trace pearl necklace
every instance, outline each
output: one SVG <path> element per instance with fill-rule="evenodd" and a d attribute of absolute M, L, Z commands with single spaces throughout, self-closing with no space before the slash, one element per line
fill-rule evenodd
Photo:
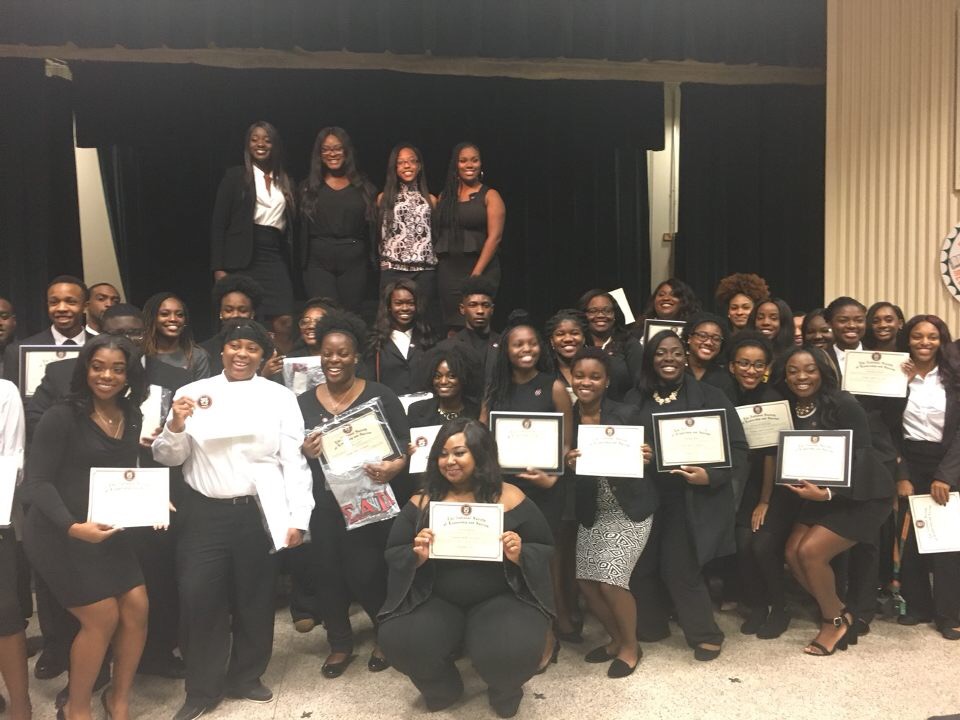
<path fill-rule="evenodd" d="M 661 396 L 658 392 L 654 391 L 652 396 L 655 401 L 660 405 L 664 405 L 675 401 L 678 397 L 680 387 L 677 387 L 669 394 L 665 397 Z"/>
<path fill-rule="evenodd" d="M 798 403 L 795 409 L 795 413 L 797 417 L 802 419 L 810 417 L 817 410 L 817 405 L 815 401 L 810 400 L 803 403 L 804 404 Z"/>

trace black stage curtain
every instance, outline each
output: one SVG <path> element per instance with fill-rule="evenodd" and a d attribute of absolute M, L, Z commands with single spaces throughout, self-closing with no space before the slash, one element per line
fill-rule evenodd
<path fill-rule="evenodd" d="M 794 310 L 808 310 L 821 305 L 823 292 L 825 93 L 824 87 L 778 86 L 733 87 L 702 85 L 682 85 L 681 118 L 679 230 L 676 251 L 676 275 L 692 284 L 707 308 L 712 308 L 715 287 L 720 278 L 732 272 L 754 272 L 766 278 L 773 294 L 786 300 Z"/>
<path fill-rule="evenodd" d="M 452 146 L 465 138 L 478 143 L 483 151 L 485 181 L 504 195 L 508 220 L 501 255 L 505 273 L 497 310 L 525 307 L 541 320 L 555 309 L 573 304 L 581 292 L 591 287 L 625 287 L 630 297 L 640 299 L 648 292 L 649 262 L 645 149 L 663 146 L 662 91 L 660 84 L 548 81 L 426 76 L 384 72 L 236 70 L 166 65 L 71 63 L 77 92 L 77 132 L 80 145 L 105 148 L 115 227 L 121 230 L 130 299 L 139 303 L 156 290 L 168 288 L 184 293 L 200 335 L 209 331 L 209 290 L 208 227 L 216 188 L 226 167 L 241 163 L 244 131 L 253 120 L 265 119 L 277 125 L 285 141 L 288 169 L 297 180 L 306 177 L 314 134 L 324 125 L 341 125 L 350 132 L 357 149 L 358 165 L 382 188 L 388 151 L 397 142 L 411 142 L 422 148 L 431 191 L 440 192 Z"/>
<path fill-rule="evenodd" d="M 37 332 L 48 324 L 44 292 L 50 278 L 61 273 L 83 276 L 73 138 L 71 83 L 67 80 L 46 77 L 43 60 L 0 60 L 0 206 L 0 295 L 13 301 L 18 315 L 18 337 L 24 337 Z"/>
<path fill-rule="evenodd" d="M 81 47 L 174 48 L 255 48 L 409 54 L 461 57 L 540 58 L 558 57 L 621 60 L 678 60 L 813 67 L 825 67 L 826 0 L 292 0 L 280 3 L 261 0 L 231 0 L 131 2 L 124 0 L 35 0 L 0 6 L 0 43 L 42 45 L 73 43 Z"/>

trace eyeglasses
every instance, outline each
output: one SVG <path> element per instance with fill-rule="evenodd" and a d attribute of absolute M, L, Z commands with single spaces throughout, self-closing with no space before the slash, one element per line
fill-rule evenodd
<path fill-rule="evenodd" d="M 707 342 L 711 342 L 718 345 L 723 342 L 723 337 L 718 335 L 709 334 L 701 331 L 693 331 L 690 336 L 697 339 L 702 343 Z"/>
<path fill-rule="evenodd" d="M 752 368 L 758 371 L 762 371 L 766 369 L 768 364 L 765 360 L 750 361 L 745 359 L 735 360 L 734 362 L 740 369 L 745 370 Z"/>
<path fill-rule="evenodd" d="M 0 313 L 0 320 L 4 321 L 16 317 L 15 313 L 3 311 L 1 312 Z"/>
<path fill-rule="evenodd" d="M 398 159 L 396 163 L 398 167 L 411 166 L 419 166 L 419 160 L 415 159 Z"/>
<path fill-rule="evenodd" d="M 322 155 L 338 155 L 344 153 L 344 148 L 341 144 L 340 146 L 321 146 L 320 150 Z"/>
<path fill-rule="evenodd" d="M 595 317 L 600 316 L 613 317 L 615 313 L 614 309 L 611 307 L 606 307 L 604 308 L 593 308 L 585 310 L 585 315 L 588 317 Z"/>

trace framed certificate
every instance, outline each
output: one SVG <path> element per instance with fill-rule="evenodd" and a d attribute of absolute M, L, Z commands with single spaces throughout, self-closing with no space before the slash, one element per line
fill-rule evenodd
<path fill-rule="evenodd" d="M 430 501 L 429 506 L 429 525 L 434 534 L 429 553 L 430 559 L 449 559 L 500 562 L 503 558 L 502 540 L 504 512 L 502 505 L 494 503 L 463 503 Z"/>
<path fill-rule="evenodd" d="M 148 527 L 156 525 L 170 525 L 170 495 L 169 468 L 91 468 L 89 484 L 88 521 L 116 527 L 130 528 L 135 527 Z"/>
<path fill-rule="evenodd" d="M 21 454 L 15 455 L 0 455 L 0 527 L 10 526 L 12 522 L 12 509 L 21 460 Z"/>
<path fill-rule="evenodd" d="M 909 353 L 895 352 L 885 352 L 865 350 L 861 351 L 852 350 L 845 353 L 842 381 L 842 389 L 853 394 L 887 397 L 907 397 L 908 378 L 901 368 L 902 364 L 910 359 Z"/>
<path fill-rule="evenodd" d="M 492 411 L 489 415 L 490 430 L 497 444 L 500 467 L 504 474 L 517 474 L 526 472 L 528 468 L 536 468 L 548 473 L 563 473 L 563 413 L 526 413 L 506 411 Z"/>
<path fill-rule="evenodd" d="M 379 398 L 374 398 L 337 417 L 332 421 L 310 432 L 318 431 L 321 436 L 321 459 L 324 469 L 338 475 L 360 467 L 364 464 L 398 458 L 403 454 L 395 437 L 388 424 Z"/>
<path fill-rule="evenodd" d="M 582 453 L 576 462 L 576 474 L 588 476 L 643 478 L 643 466 L 642 447 L 644 439 L 644 426 L 604 425 L 580 425 L 577 429 L 577 448 Z"/>
<path fill-rule="evenodd" d="M 778 446 L 780 430 L 794 430 L 791 410 L 787 400 L 773 402 L 739 406 L 735 408 L 739 416 L 745 434 L 749 449 L 758 449 Z"/>
<path fill-rule="evenodd" d="M 418 474 L 426 472 L 430 453 L 438 432 L 444 426 L 440 425 L 410 428 L 411 445 L 413 445 L 413 453 L 410 458 L 409 469 L 409 474 Z"/>
<path fill-rule="evenodd" d="M 18 382 L 21 395 L 26 399 L 31 398 L 43 379 L 47 364 L 78 356 L 81 346 L 41 345 L 20 345 L 19 350 L 19 375 Z"/>
<path fill-rule="evenodd" d="M 793 430 L 780 432 L 776 474 L 776 484 L 795 484 L 802 480 L 824 487 L 849 487 L 851 482 L 852 450 L 852 430 Z"/>
<path fill-rule="evenodd" d="M 298 395 L 325 383 L 325 377 L 321 367 L 321 358 L 317 356 L 308 356 L 306 357 L 287 357 L 283 358 L 282 375 L 285 386 Z"/>
<path fill-rule="evenodd" d="M 727 416 L 724 408 L 696 411 L 684 411 L 664 413 L 656 413 L 652 415 L 654 433 L 655 453 L 658 471 L 663 472 L 685 465 L 709 468 L 726 468 L 731 466 Z"/>
<path fill-rule="evenodd" d="M 644 330 L 643 334 L 644 342 L 647 342 L 656 334 L 664 330 L 671 330 L 679 336 L 681 334 L 686 323 L 684 321 L 666 320 L 650 319 L 648 318 L 644 320 Z"/>
<path fill-rule="evenodd" d="M 947 504 L 943 506 L 937 504 L 930 495 L 914 495 L 909 497 L 910 509 L 919 553 L 923 554 L 960 551 L 960 493 L 951 491 Z"/>

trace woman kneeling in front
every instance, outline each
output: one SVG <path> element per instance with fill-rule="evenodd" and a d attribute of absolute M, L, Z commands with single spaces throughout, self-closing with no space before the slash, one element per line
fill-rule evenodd
<path fill-rule="evenodd" d="M 537 506 L 513 485 L 502 483 L 496 447 L 490 433 L 477 421 L 462 418 L 448 422 L 439 433 L 430 454 L 424 492 L 413 497 L 394 524 L 386 553 L 389 568 L 388 595 L 381 616 L 379 640 L 389 662 L 410 678 L 423 695 L 428 709 L 434 712 L 455 703 L 463 693 L 463 683 L 453 660 L 462 649 L 488 686 L 488 702 L 500 717 L 514 717 L 522 700 L 524 683 L 536 673 L 544 648 L 546 634 L 554 615 L 549 563 L 553 548 L 551 531 Z M 466 503 L 497 503 L 503 506 L 503 562 L 428 559 L 435 533 L 428 526 L 430 501 Z"/>

